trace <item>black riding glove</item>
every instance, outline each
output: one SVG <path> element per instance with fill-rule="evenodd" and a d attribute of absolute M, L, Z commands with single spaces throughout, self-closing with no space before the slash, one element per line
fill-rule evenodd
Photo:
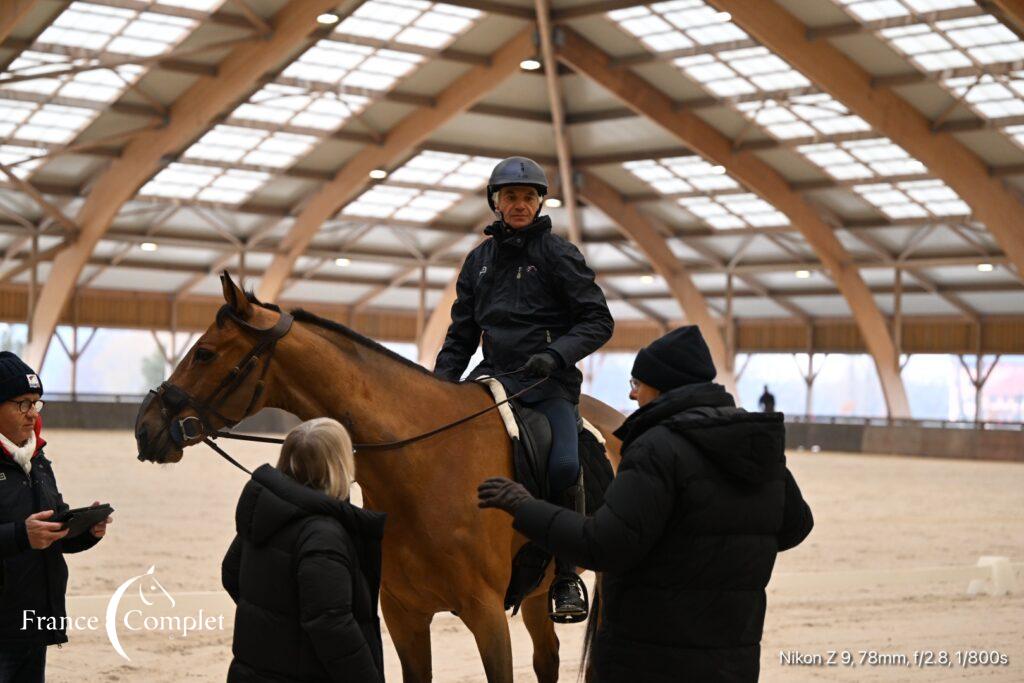
<path fill-rule="evenodd" d="M 497 508 L 505 511 L 510 514 L 514 515 L 520 506 L 533 498 L 526 488 L 520 484 L 503 477 L 494 477 L 484 480 L 478 487 L 478 508 Z"/>
<path fill-rule="evenodd" d="M 559 360 L 555 358 L 553 354 L 545 351 L 531 356 L 527 361 L 524 368 L 528 374 L 540 377 L 548 377 L 560 368 L 560 364 Z"/>

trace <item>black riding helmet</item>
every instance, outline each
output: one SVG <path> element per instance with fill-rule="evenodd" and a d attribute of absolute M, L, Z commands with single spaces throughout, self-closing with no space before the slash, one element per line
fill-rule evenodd
<path fill-rule="evenodd" d="M 542 167 L 534 161 L 526 157 L 514 156 L 503 160 L 494 167 L 490 176 L 487 187 L 487 198 L 488 204 L 492 211 L 497 211 L 494 201 L 494 194 L 503 187 L 514 185 L 530 186 L 536 189 L 541 198 L 546 196 L 548 189 L 548 182 Z"/>

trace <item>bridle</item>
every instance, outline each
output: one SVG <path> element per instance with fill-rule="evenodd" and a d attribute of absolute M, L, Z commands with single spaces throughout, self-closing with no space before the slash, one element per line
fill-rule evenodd
<path fill-rule="evenodd" d="M 225 305 L 217 314 L 220 320 L 224 315 L 256 337 L 254 345 L 235 365 L 205 399 L 197 399 L 182 388 L 168 381 L 162 382 L 158 389 L 149 391 L 140 410 L 141 416 L 154 400 L 159 402 L 161 415 L 164 419 L 163 429 L 169 430 L 170 438 L 178 448 L 201 441 L 212 445 L 211 437 L 216 438 L 220 433 L 211 422 L 212 417 L 230 429 L 248 415 L 261 397 L 265 387 L 264 381 L 278 341 L 288 334 L 294 321 L 293 316 L 282 311 L 278 320 L 273 327 L 266 329 L 257 328 L 238 316 L 229 306 Z M 251 397 L 241 416 L 236 419 L 224 415 L 222 411 L 224 404 L 262 362 L 262 366 Z M 181 412 L 189 407 L 197 414 L 181 417 Z M 238 467 L 245 469 L 226 454 L 222 454 Z M 144 459 L 140 452 L 139 459 Z"/>
<path fill-rule="evenodd" d="M 265 387 L 264 381 L 278 341 L 288 334 L 294 321 L 294 317 L 283 311 L 273 327 L 266 329 L 256 328 L 239 316 L 226 304 L 218 313 L 218 320 L 224 315 L 256 337 L 256 343 L 227 374 L 208 397 L 201 401 L 171 382 L 165 381 L 155 390 L 151 390 L 143 401 L 139 414 L 143 415 L 154 400 L 159 402 L 164 424 L 161 431 L 168 430 L 172 441 L 179 449 L 201 441 L 237 468 L 248 474 L 253 473 L 214 443 L 214 439 L 222 438 L 263 443 L 284 444 L 284 439 L 229 433 L 213 427 L 209 417 L 214 417 L 228 428 L 232 428 L 248 415 L 261 397 Z M 537 387 L 549 378 L 545 377 L 505 399 L 469 415 L 424 433 L 406 439 L 372 444 L 362 443 L 353 444 L 355 452 L 394 450 L 410 445 L 465 423 L 498 408 Z M 245 410 L 237 420 L 221 414 L 221 408 L 234 391 L 238 389 L 262 359 L 262 369 Z M 523 371 L 524 366 L 514 370 L 489 376 L 496 379 Z M 180 417 L 181 411 L 191 407 L 197 415 Z M 140 452 L 138 460 L 145 460 Z"/>

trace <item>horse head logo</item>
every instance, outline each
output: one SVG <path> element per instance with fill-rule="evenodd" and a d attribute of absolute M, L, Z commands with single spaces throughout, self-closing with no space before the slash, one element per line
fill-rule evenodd
<path fill-rule="evenodd" d="M 166 599 L 172 609 L 177 603 L 155 576 L 155 565 L 152 565 L 145 573 L 132 577 L 120 585 L 113 594 L 107 606 L 105 618 L 106 631 L 111 644 L 116 652 L 127 661 L 131 661 L 121 645 L 117 631 L 117 612 L 122 599 L 133 584 L 138 582 L 137 589 L 140 602 L 147 607 L 153 606 L 157 600 Z"/>

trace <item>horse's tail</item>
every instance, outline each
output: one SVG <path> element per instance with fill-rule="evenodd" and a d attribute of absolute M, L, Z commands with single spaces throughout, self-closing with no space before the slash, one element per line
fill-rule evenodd
<path fill-rule="evenodd" d="M 594 586 L 594 593 L 590 615 L 586 628 L 579 673 L 577 683 L 582 681 L 587 682 L 593 680 L 589 670 L 591 664 L 591 652 L 595 636 L 599 625 L 600 617 L 600 574 L 596 578 Z"/>

